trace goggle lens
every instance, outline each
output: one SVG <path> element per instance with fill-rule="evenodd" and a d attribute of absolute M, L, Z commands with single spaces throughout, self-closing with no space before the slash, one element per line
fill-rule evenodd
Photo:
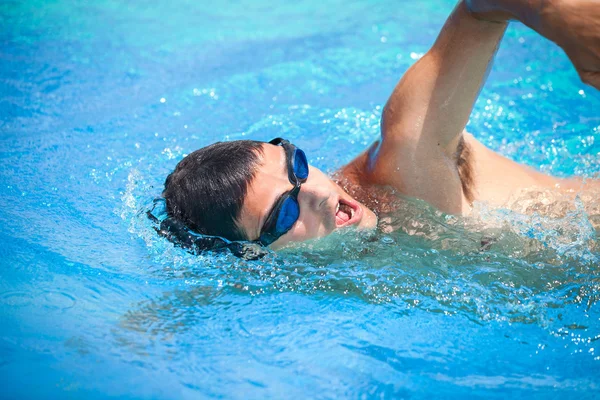
<path fill-rule="evenodd" d="M 301 150 L 296 148 L 294 154 L 294 160 L 293 169 L 294 173 L 298 179 L 302 180 L 306 180 L 308 177 L 309 171 L 307 159 L 305 153 Z"/>
<path fill-rule="evenodd" d="M 293 225 L 299 217 L 299 206 L 295 198 L 289 197 L 284 200 L 284 201 L 280 208 L 276 224 L 276 233 L 284 233 L 288 231 Z"/>

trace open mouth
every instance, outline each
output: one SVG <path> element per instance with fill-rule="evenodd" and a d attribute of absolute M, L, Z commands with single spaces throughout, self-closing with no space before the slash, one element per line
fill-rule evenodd
<path fill-rule="evenodd" d="M 348 201 L 340 199 L 336 208 L 335 213 L 336 227 L 338 228 L 352 225 L 360 221 L 362 213 L 362 209 L 358 203 L 353 201 Z"/>

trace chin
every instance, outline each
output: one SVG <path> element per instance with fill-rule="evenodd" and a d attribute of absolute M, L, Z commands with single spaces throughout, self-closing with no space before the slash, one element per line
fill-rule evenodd
<path fill-rule="evenodd" d="M 375 213 L 371 210 L 363 206 L 365 210 L 364 215 L 362 219 L 358 225 L 357 228 L 361 230 L 369 230 L 374 229 L 377 227 L 378 219 Z"/>

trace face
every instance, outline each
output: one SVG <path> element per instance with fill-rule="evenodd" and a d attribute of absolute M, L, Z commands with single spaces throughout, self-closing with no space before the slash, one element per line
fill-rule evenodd
<path fill-rule="evenodd" d="M 302 184 L 297 197 L 300 211 L 298 219 L 289 231 L 269 246 L 274 249 L 280 248 L 291 242 L 297 242 L 326 236 L 336 230 L 351 227 L 366 229 L 375 227 L 377 219 L 374 213 L 349 195 L 340 187 L 317 168 L 309 167 L 309 174 L 307 180 Z M 254 179 L 249 186 L 240 217 L 239 223 L 251 241 L 259 238 L 264 224 L 277 200 L 284 194 L 294 188 L 288 177 L 288 166 L 284 147 L 268 144 L 263 144 L 263 154 L 259 155 L 261 160 Z"/>

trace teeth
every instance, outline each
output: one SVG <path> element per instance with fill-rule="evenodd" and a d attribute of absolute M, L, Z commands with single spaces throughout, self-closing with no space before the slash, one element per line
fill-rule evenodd
<path fill-rule="evenodd" d="M 337 213 L 338 212 L 340 207 L 340 203 L 338 202 L 336 209 L 336 215 Z"/>

